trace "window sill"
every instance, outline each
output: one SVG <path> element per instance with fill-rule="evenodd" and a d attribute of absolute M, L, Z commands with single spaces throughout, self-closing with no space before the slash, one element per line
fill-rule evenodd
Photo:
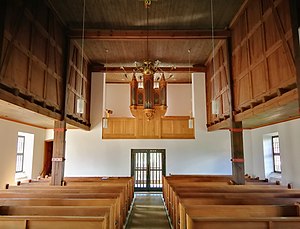
<path fill-rule="evenodd" d="M 280 181 L 280 183 L 282 178 L 281 173 L 271 172 L 273 173 L 270 173 L 268 177 L 267 177 L 269 181 L 269 182 L 273 182 Z"/>

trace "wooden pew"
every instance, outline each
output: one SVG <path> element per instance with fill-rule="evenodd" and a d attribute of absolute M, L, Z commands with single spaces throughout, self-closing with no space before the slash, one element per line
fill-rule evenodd
<path fill-rule="evenodd" d="M 211 197 L 209 196 L 225 198 L 231 196 L 237 196 L 235 197 L 243 196 L 245 193 L 248 198 L 252 196 L 252 193 L 256 195 L 255 197 L 259 197 L 265 193 L 271 195 L 274 197 L 279 197 L 286 194 L 290 197 L 300 198 L 300 193 L 298 190 L 278 189 L 274 189 L 254 188 L 249 188 L 248 190 L 246 186 L 225 186 L 221 187 L 214 188 L 216 187 L 206 188 L 208 187 L 202 189 L 200 188 L 176 189 L 172 190 L 169 201 L 168 210 L 172 223 L 178 214 L 179 199 L 178 198 L 179 196 L 183 198 L 200 197 Z"/>
<path fill-rule="evenodd" d="M 28 206 L 72 206 L 73 208 L 77 208 L 78 206 L 87 207 L 104 207 L 108 207 L 112 208 L 110 214 L 110 216 L 112 220 L 111 224 L 111 228 L 121 228 L 122 226 L 119 215 L 120 215 L 120 211 L 121 210 L 117 209 L 117 201 L 119 199 L 55 199 L 47 198 L 49 199 L 43 198 L 11 198 L 3 199 L 4 198 L 0 199 L 0 206 L 16 206 L 18 207 L 23 206 L 21 207 Z"/>
<path fill-rule="evenodd" d="M 234 218 L 226 217 L 217 218 L 205 217 L 200 217 L 195 216 L 191 217 L 188 217 L 187 222 L 187 229 L 199 229 L 197 228 L 205 229 L 222 229 L 226 228 L 235 229 L 289 229 L 299 229 L 300 219 L 299 217 L 264 217 L 254 218 L 256 217 L 248 218 L 238 218 L 232 217 Z"/>
<path fill-rule="evenodd" d="M 26 206 L 29 209 L 42 208 L 48 208 L 53 210 L 55 215 L 55 208 L 61 209 L 65 207 L 68 208 L 88 208 L 91 206 L 102 208 L 109 207 L 110 209 L 108 216 L 113 220 L 109 220 L 109 228 L 122 228 L 126 218 L 130 204 L 133 198 L 133 179 L 132 177 L 101 179 L 93 177 L 89 178 L 72 178 L 72 181 L 68 180 L 68 186 L 64 187 L 58 187 L 50 186 L 45 182 L 33 182 L 23 183 L 18 186 L 10 186 L 8 190 L 0 191 L 0 205 L 8 205 L 11 213 L 17 213 L 11 209 L 20 209 L 19 211 Z M 72 214 L 72 212 L 77 210 L 70 210 L 68 214 Z M 115 203 L 108 203 L 108 201 L 115 201 Z M 104 199 L 106 203 L 103 202 Z"/>
<path fill-rule="evenodd" d="M 267 198 L 271 199 L 274 198 L 280 198 L 287 199 L 291 198 L 294 200 L 299 200 L 300 198 L 300 193 L 261 193 L 257 192 L 259 193 L 179 193 L 177 194 L 175 203 L 171 207 L 170 212 L 169 210 L 169 215 L 173 224 L 175 225 L 178 223 L 179 211 L 179 199 L 211 198 L 216 199 L 220 199 L 227 200 L 225 199 L 234 200 L 247 199 L 251 200 Z"/>
<path fill-rule="evenodd" d="M 111 206 L 75 206 L 77 207 L 71 206 L 0 206 L 0 215 L 4 216 L 32 216 L 30 215 L 37 216 L 99 216 L 104 217 L 107 223 L 105 226 L 106 229 L 114 228 L 114 223 L 112 218 L 113 212 Z"/>
<path fill-rule="evenodd" d="M 15 217 L 7 216 L 0 216 L 0 228 L 7 229 L 55 229 L 67 229 L 65 228 L 80 229 L 86 228 L 91 229 L 106 229 L 106 219 L 103 217 L 94 217 L 88 216 L 90 217 L 76 216 L 77 217 L 69 216 L 13 216 Z"/>
<path fill-rule="evenodd" d="M 21 188 L 17 187 L 16 189 L 12 188 L 13 189 L 4 190 L 0 191 L 0 196 L 7 197 L 14 195 L 15 197 L 19 194 L 25 197 L 32 197 L 36 196 L 43 197 L 55 197 L 64 196 L 66 199 L 71 197 L 76 198 L 77 195 L 81 195 L 78 197 L 87 198 L 99 198 L 103 197 L 98 194 L 103 194 L 109 196 L 115 195 L 115 198 L 117 195 L 120 199 L 120 210 L 122 210 L 117 214 L 121 214 L 122 218 L 120 222 L 124 223 L 128 213 L 129 203 L 125 200 L 125 196 L 122 188 L 116 187 L 105 187 L 97 188 L 99 187 L 81 188 L 74 188 L 60 187 L 40 188 L 34 187 L 36 188 Z M 24 196 L 24 195 L 28 194 L 28 196 Z"/>
<path fill-rule="evenodd" d="M 202 203 L 198 202 L 198 205 L 205 205 L 205 202 L 213 205 L 215 204 L 219 205 L 222 204 L 226 205 L 237 204 L 259 204 L 267 205 L 282 204 L 294 204 L 295 202 L 300 200 L 300 190 L 289 190 L 285 187 L 274 184 L 265 185 L 266 182 L 254 182 L 249 185 L 238 186 L 225 182 L 220 179 L 216 182 L 210 181 L 203 179 L 197 180 L 196 176 L 191 177 L 187 176 L 176 178 L 174 178 L 170 177 L 164 177 L 164 200 L 172 222 L 175 229 L 179 228 L 179 225 L 182 217 L 179 210 L 179 200 L 182 200 L 185 205 L 186 203 L 186 199 L 191 199 L 189 205 L 194 206 L 198 199 L 203 199 Z M 264 199 L 268 197 L 268 201 Z M 208 202 L 207 198 L 211 199 Z M 249 200 L 248 202 L 244 200 Z M 274 199 L 278 200 L 273 201 Z M 263 183 L 263 185 L 259 184 Z"/>
<path fill-rule="evenodd" d="M 260 205 L 250 205 L 252 206 L 244 205 L 204 205 L 200 206 L 190 207 L 186 208 L 186 214 L 187 222 L 186 220 L 187 229 L 200 228 L 209 228 L 213 229 L 228 228 L 269 228 L 267 227 L 262 227 L 262 225 L 258 225 L 261 227 L 254 227 L 255 222 L 260 219 L 272 221 L 273 219 L 280 222 L 281 221 L 286 224 L 292 222 L 297 222 L 297 224 L 292 224 L 296 227 L 286 227 L 289 228 L 299 228 L 300 219 L 299 214 L 299 206 L 296 205 L 292 206 Z M 216 225 L 216 222 L 221 219 L 223 219 L 225 224 L 220 224 Z M 205 224 L 201 223 L 201 218 L 202 220 L 206 219 Z M 291 220 L 288 219 L 291 217 Z M 248 225 L 251 224 L 251 227 Z M 224 220 L 227 219 L 228 221 Z"/>
<path fill-rule="evenodd" d="M 239 207 L 239 206 L 244 205 L 279 205 L 287 205 L 292 206 L 299 201 L 300 201 L 300 198 L 250 198 L 246 199 L 240 198 L 234 198 L 230 199 L 230 198 L 225 199 L 221 198 L 200 198 L 184 199 L 184 198 L 180 200 L 179 207 L 179 212 L 174 221 L 174 225 L 176 222 L 176 229 L 180 224 L 179 228 L 186 228 L 186 208 L 196 208 L 200 206 L 211 205 L 218 205 L 216 206 L 225 205 L 235 205 Z"/>

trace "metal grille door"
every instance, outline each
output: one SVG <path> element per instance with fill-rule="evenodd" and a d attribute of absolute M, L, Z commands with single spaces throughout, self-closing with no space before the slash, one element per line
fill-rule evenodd
<path fill-rule="evenodd" d="M 132 166 L 131 173 L 133 177 L 134 175 L 135 181 L 135 191 L 158 191 L 162 190 L 162 176 L 165 175 L 165 149 L 132 149 L 132 161 L 131 159 Z"/>

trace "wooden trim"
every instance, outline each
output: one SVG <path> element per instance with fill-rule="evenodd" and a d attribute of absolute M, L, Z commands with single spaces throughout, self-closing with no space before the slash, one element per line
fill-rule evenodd
<path fill-rule="evenodd" d="M 248 4 L 249 0 L 244 0 L 244 2 L 237 13 L 232 20 L 229 25 L 229 28 L 231 28 L 236 22 L 239 18 L 242 13 L 243 13 L 245 9 Z"/>
<path fill-rule="evenodd" d="M 210 30 L 148 30 L 150 31 L 142 30 L 103 30 L 85 29 L 85 39 L 108 40 L 143 40 L 147 38 L 152 39 L 168 39 L 172 40 L 179 39 L 211 39 L 212 35 Z M 230 30 L 214 30 L 214 37 L 217 39 L 225 39 L 231 36 Z M 82 29 L 73 29 L 68 33 L 69 39 L 80 39 L 82 36 Z"/>
<path fill-rule="evenodd" d="M 43 107 L 35 103 L 29 101 L 25 99 L 20 97 L 0 88 L 0 99 L 11 103 L 16 105 L 30 110 L 37 113 L 42 114 L 54 119 L 59 120 L 61 119 L 61 114 L 58 113 L 52 110 L 50 110 L 47 108 L 47 104 L 43 104 L 46 106 L 44 107 Z"/>
<path fill-rule="evenodd" d="M 46 128 L 42 126 L 37 125 L 28 123 L 26 122 L 24 122 L 17 120 L 6 117 L 0 116 L 0 120 L 1 119 L 17 123 L 33 127 L 43 129 L 49 129 L 47 128 Z"/>
<path fill-rule="evenodd" d="M 214 131 L 219 130 L 228 129 L 230 124 L 230 120 L 224 120 L 220 122 L 212 125 L 207 128 L 209 132 L 210 131 Z"/>
<path fill-rule="evenodd" d="M 90 126 L 88 125 L 83 124 L 67 117 L 66 119 L 65 117 L 65 120 L 69 125 L 73 125 L 71 126 L 77 127 L 84 130 L 88 131 L 90 130 Z"/>
<path fill-rule="evenodd" d="M 288 119 L 282 120 L 284 121 L 279 121 L 266 124 L 257 126 L 253 128 L 244 128 L 244 130 L 250 130 L 257 129 L 259 128 L 268 126 L 273 125 L 279 124 L 285 122 L 294 120 L 299 119 L 300 119 L 300 114 L 299 117 L 292 117 Z"/>
<path fill-rule="evenodd" d="M 272 108 L 276 108 L 282 106 L 282 105 L 290 103 L 299 99 L 297 91 L 296 90 L 298 89 L 294 89 L 285 93 L 280 96 L 277 96 L 272 99 L 269 100 L 245 111 L 237 114 L 235 116 L 235 120 L 237 121 L 241 121 L 252 117 L 256 114 L 259 114 L 264 112 Z"/>

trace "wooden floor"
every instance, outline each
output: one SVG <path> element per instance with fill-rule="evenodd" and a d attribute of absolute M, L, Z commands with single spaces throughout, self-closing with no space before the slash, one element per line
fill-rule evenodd
<path fill-rule="evenodd" d="M 170 229 L 170 228 L 166 213 L 163 203 L 162 198 L 162 193 L 136 193 L 135 196 L 135 200 L 133 206 L 132 211 L 130 215 L 126 229 L 148 228 L 166 229 Z"/>

